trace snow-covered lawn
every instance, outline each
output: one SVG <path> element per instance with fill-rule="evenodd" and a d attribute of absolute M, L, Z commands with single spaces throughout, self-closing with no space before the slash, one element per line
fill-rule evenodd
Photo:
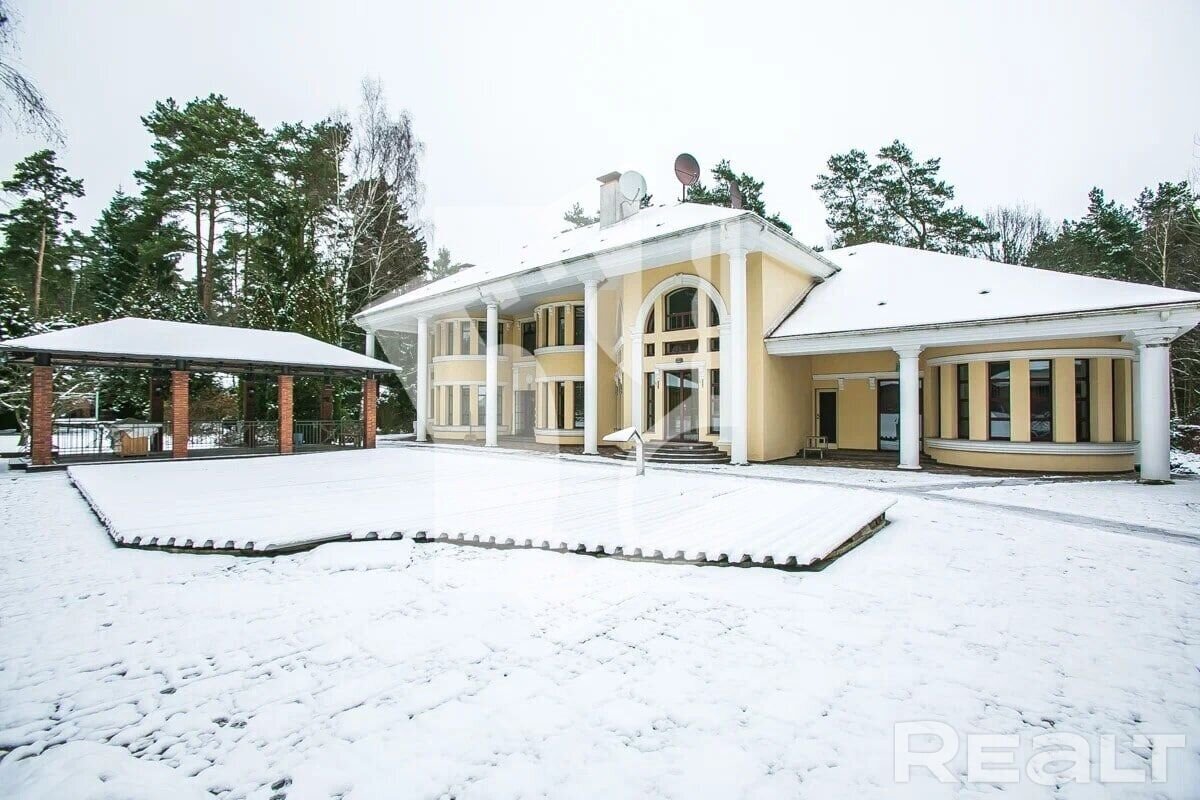
<path fill-rule="evenodd" d="M 955 488 L 940 492 L 951 496 L 1093 517 L 1127 524 L 1154 527 L 1191 535 L 1200 540 L 1200 477 L 1176 475 L 1174 485 L 1158 486 L 1143 486 L 1134 481 L 1060 482 L 978 488 Z"/>
<path fill-rule="evenodd" d="M 1195 797 L 1200 781 L 1200 615 L 1196 610 L 1200 547 L 1184 541 L 1158 541 L 907 492 L 890 512 L 891 526 L 823 571 L 807 573 L 638 563 L 535 551 L 503 551 L 402 541 L 325 545 L 311 552 L 268 559 L 116 550 L 64 474 L 0 477 L 0 747 L 14 750 L 0 762 L 0 797 L 142 797 L 329 798 L 935 798 L 998 795 L 996 786 L 938 784 L 920 769 L 908 785 L 893 784 L 893 723 L 937 719 L 966 732 L 1082 733 L 1097 753 L 1100 734 L 1116 735 L 1120 766 L 1144 766 L 1148 752 L 1129 746 L 1133 734 L 1186 733 L 1187 749 L 1170 751 L 1168 784 L 1038 786 L 1027 779 L 1002 788 L 1008 798 Z"/>
<path fill-rule="evenodd" d="M 504 453 L 410 446 L 375 450 L 309 454 L 284 458 L 204 460 L 165 464 L 149 462 L 71 467 L 68 473 L 119 542 L 264 550 L 342 537 L 361 538 L 441 537 L 562 549 L 613 552 L 696 559 L 809 564 L 823 558 L 881 516 L 894 501 L 890 495 L 860 490 L 656 470 L 638 478 L 632 468 L 607 459 L 584 462 L 526 453 Z"/>

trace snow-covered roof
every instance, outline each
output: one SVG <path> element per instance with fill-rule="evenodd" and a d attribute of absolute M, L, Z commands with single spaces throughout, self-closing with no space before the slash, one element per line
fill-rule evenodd
<path fill-rule="evenodd" d="M 450 292 L 507 278 L 599 253 L 745 216 L 756 216 L 747 210 L 692 203 L 648 207 L 617 223 L 601 228 L 599 223 L 562 232 L 551 237 L 525 245 L 514 259 L 490 265 L 473 266 L 431 283 L 381 300 L 359 312 L 359 317 L 394 309 Z"/>
<path fill-rule="evenodd" d="M 1200 294 L 1152 286 L 1077 275 L 884 244 L 872 243 L 834 250 L 823 254 L 841 270 L 814 289 L 801 304 L 768 337 L 779 338 L 1088 312 L 1182 303 L 1200 303 Z"/>
<path fill-rule="evenodd" d="M 393 365 L 298 333 L 154 320 L 128 317 L 0 342 L 0 349 L 15 357 L 42 354 L 97 361 L 162 362 L 168 365 L 178 360 L 214 364 L 290 367 L 316 371 L 385 372 L 395 370 Z"/>

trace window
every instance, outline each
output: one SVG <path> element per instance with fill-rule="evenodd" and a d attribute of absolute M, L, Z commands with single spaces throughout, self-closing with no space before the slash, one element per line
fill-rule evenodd
<path fill-rule="evenodd" d="M 648 343 L 644 345 L 644 357 L 654 357 L 655 353 L 655 343 Z"/>
<path fill-rule="evenodd" d="M 566 343 L 565 335 L 566 315 L 566 307 L 558 307 L 555 309 L 556 329 L 556 337 L 555 344 L 561 346 Z"/>
<path fill-rule="evenodd" d="M 665 299 L 666 331 L 691 329 L 696 327 L 697 301 L 697 290 L 693 288 L 682 288 L 670 292 Z"/>
<path fill-rule="evenodd" d="M 454 412 L 454 400 L 453 387 L 449 386 L 445 387 L 446 399 L 446 412 L 445 425 L 453 425 L 455 421 Z"/>
<path fill-rule="evenodd" d="M 644 333 L 651 334 L 655 332 L 655 309 L 653 305 L 647 317 L 644 329 Z"/>
<path fill-rule="evenodd" d="M 720 323 L 720 318 L 718 310 L 712 298 L 709 298 L 708 307 L 709 305 L 709 315 L 708 326 L 718 326 Z"/>
<path fill-rule="evenodd" d="M 654 371 L 646 373 L 646 396 L 645 403 L 646 409 L 645 430 L 653 430 L 655 421 L 655 398 L 656 392 Z"/>
<path fill-rule="evenodd" d="M 1031 360 L 1029 364 L 1030 374 L 1030 413 L 1031 441 L 1053 442 L 1053 401 L 1052 360 Z"/>
<path fill-rule="evenodd" d="M 556 405 L 555 409 L 556 413 L 555 427 L 560 430 L 564 429 L 565 407 L 565 383 L 560 381 L 554 383 L 556 395 Z"/>
<path fill-rule="evenodd" d="M 989 439 L 998 440 L 1009 440 L 1011 435 L 1011 417 L 1010 372 L 1009 362 L 988 362 L 989 397 Z"/>
<path fill-rule="evenodd" d="M 459 411 L 461 419 L 459 424 L 464 426 L 471 425 L 470 413 L 471 393 L 471 387 L 467 386 L 460 386 L 460 396 Z"/>
<path fill-rule="evenodd" d="M 576 380 L 573 384 L 573 427 L 577 429 L 582 429 L 585 424 L 585 412 L 584 383 Z"/>
<path fill-rule="evenodd" d="M 486 386 L 482 385 L 477 387 L 477 412 L 476 417 L 480 426 L 485 426 L 487 418 L 486 411 Z"/>
<path fill-rule="evenodd" d="M 969 368 L 967 364 L 958 364 L 957 369 L 957 439 L 970 439 L 970 415 Z"/>
<path fill-rule="evenodd" d="M 665 355 L 671 355 L 689 354 L 698 352 L 698 339 L 674 341 L 665 343 Z"/>
<path fill-rule="evenodd" d="M 471 326 L 469 322 L 462 322 L 460 325 L 460 345 L 459 354 L 465 355 L 471 353 Z"/>
<path fill-rule="evenodd" d="M 720 352 L 720 337 L 711 337 L 709 340 L 709 352 Z"/>
<path fill-rule="evenodd" d="M 1090 363 L 1088 359 L 1075 359 L 1075 402 L 1076 442 L 1090 442 Z"/>
<path fill-rule="evenodd" d="M 487 349 L 487 325 L 486 321 L 477 322 L 478 340 L 476 354 L 481 355 L 486 355 Z"/>
<path fill-rule="evenodd" d="M 573 306 L 573 335 L 575 344 L 583 344 L 585 339 L 585 319 L 584 308 L 581 306 Z"/>
<path fill-rule="evenodd" d="M 496 400 L 496 418 L 497 426 L 499 427 L 504 425 L 503 401 L 504 393 L 502 389 L 498 389 Z"/>
<path fill-rule="evenodd" d="M 531 353 L 536 349 L 536 322 L 532 321 L 526 321 L 521 323 L 522 340 L 522 347 L 526 352 Z"/>
<path fill-rule="evenodd" d="M 709 416 L 709 432 L 712 434 L 720 434 L 720 372 L 717 368 L 709 372 L 710 391 L 709 394 L 710 403 Z"/>

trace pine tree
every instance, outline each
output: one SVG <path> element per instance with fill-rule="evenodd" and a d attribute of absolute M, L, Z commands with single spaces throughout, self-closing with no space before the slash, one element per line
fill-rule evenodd
<path fill-rule="evenodd" d="M 827 163 L 828 172 L 819 176 L 813 188 L 820 192 L 829 215 L 826 221 L 834 232 L 833 245 L 838 247 L 875 241 L 946 253 L 965 254 L 995 238 L 983 221 L 963 208 L 952 204 L 955 194 L 953 186 L 940 178 L 940 158 L 919 161 L 905 144 L 896 140 L 877 151 L 876 163 L 871 164 L 863 151 L 855 150 L 832 156 Z"/>
<path fill-rule="evenodd" d="M 575 202 L 563 215 L 563 219 L 574 228 L 584 227 L 592 225 L 599 221 L 599 215 L 590 215 L 586 213 L 581 203 Z"/>
<path fill-rule="evenodd" d="M 218 241 L 233 225 L 221 223 L 246 196 L 246 184 L 261 160 L 260 153 L 266 135 L 255 120 L 243 110 L 230 106 L 225 96 L 215 95 L 193 100 L 181 108 L 171 99 L 157 103 L 153 111 L 141 120 L 154 138 L 152 148 L 156 157 L 135 174 L 145 187 L 145 195 L 169 212 L 187 216 L 191 224 L 198 302 L 210 319 L 216 317 L 215 300 L 218 293 Z"/>
<path fill-rule="evenodd" d="M 752 211 L 786 232 L 791 233 L 791 226 L 776 214 L 767 214 L 765 202 L 762 196 L 764 183 L 746 173 L 736 174 L 727 159 L 723 159 L 711 171 L 713 182 L 711 189 L 699 181 L 687 190 L 687 202 L 724 206 L 731 206 L 730 184 L 736 185 L 741 198 L 741 207 Z"/>
<path fill-rule="evenodd" d="M 472 265 L 468 263 L 454 262 L 449 251 L 446 247 L 438 248 L 437 256 L 430 262 L 427 273 L 427 280 L 430 282 L 444 278 Z"/>
<path fill-rule="evenodd" d="M 76 219 L 68 207 L 69 199 L 83 196 L 83 181 L 69 177 L 64 169 L 57 164 L 55 152 L 42 149 L 17 163 L 12 177 L 0 184 L 3 190 L 20 198 L 13 208 L 0 216 L 0 228 L 4 233 L 4 243 L 0 247 L 0 278 L 29 288 L 30 306 L 35 319 L 42 315 L 43 305 L 49 296 L 63 289 L 69 282 L 69 261 L 72 253 L 67 241 L 66 225 Z"/>
<path fill-rule="evenodd" d="M 1089 193 L 1088 212 L 1078 221 L 1065 220 L 1056 236 L 1034 249 L 1030 257 L 1036 265 L 1061 271 L 1119 280 L 1133 280 L 1136 269 L 1136 257 L 1141 233 L 1139 224 L 1131 210 L 1105 197 L 1103 190 L 1094 187 Z"/>

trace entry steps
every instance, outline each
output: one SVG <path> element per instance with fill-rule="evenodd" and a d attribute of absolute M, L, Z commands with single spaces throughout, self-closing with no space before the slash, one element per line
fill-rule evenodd
<path fill-rule="evenodd" d="M 645 451 L 645 460 L 650 463 L 687 464 L 718 464 L 729 463 L 730 459 L 728 454 L 718 448 L 710 442 L 690 442 L 669 441 L 665 442 L 648 442 L 644 445 Z M 636 460 L 636 451 L 632 448 L 626 450 L 618 450 L 612 457 L 622 460 Z"/>

